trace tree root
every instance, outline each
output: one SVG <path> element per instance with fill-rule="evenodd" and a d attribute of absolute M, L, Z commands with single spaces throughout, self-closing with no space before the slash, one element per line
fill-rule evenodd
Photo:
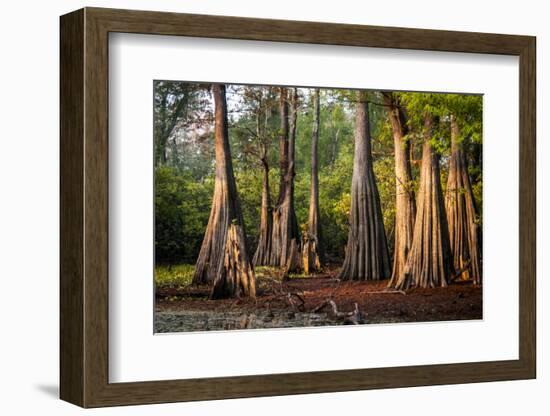
<path fill-rule="evenodd" d="M 451 282 L 453 282 L 457 280 L 460 276 L 470 268 L 471 260 L 467 261 L 461 269 L 457 271 L 456 272 L 451 279 Z M 474 280 L 472 279 L 467 279 L 469 280 L 465 280 L 465 282 L 467 281 Z"/>

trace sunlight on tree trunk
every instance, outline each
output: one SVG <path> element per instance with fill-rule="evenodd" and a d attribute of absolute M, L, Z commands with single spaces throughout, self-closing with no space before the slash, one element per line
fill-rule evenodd
<path fill-rule="evenodd" d="M 223 84 L 213 84 L 212 89 L 215 108 L 215 149 L 216 161 L 215 184 L 211 213 L 197 262 L 193 279 L 193 284 L 213 284 L 211 297 L 215 299 L 221 298 L 246 296 L 255 297 L 255 275 L 248 255 L 243 220 L 234 176 L 229 144 L 227 117 L 226 90 Z"/>
<path fill-rule="evenodd" d="M 408 130 L 404 112 L 394 94 L 390 93 L 383 93 L 384 102 L 387 114 L 391 124 L 394 142 L 395 171 L 396 181 L 395 225 L 393 269 L 389 286 L 395 285 L 399 277 L 403 272 L 413 239 L 414 223 L 416 212 L 410 160 L 410 142 L 406 137 Z"/>
<path fill-rule="evenodd" d="M 350 226 L 344 263 L 338 277 L 343 280 L 379 280 L 388 278 L 390 274 L 390 262 L 386 237 L 384 227 L 379 195 L 373 170 L 373 166 L 368 109 L 365 93 L 358 91 L 356 106 L 355 143 L 351 196 Z"/>
<path fill-rule="evenodd" d="M 481 284 L 481 249 L 475 204 L 462 143 L 459 139 L 459 127 L 456 118 L 451 115 L 451 155 L 446 194 L 446 211 L 448 220 L 450 245 L 455 271 L 466 269 L 459 277 L 463 280 L 472 279 L 475 284 Z"/>
<path fill-rule="evenodd" d="M 307 274 L 320 270 L 324 260 L 323 244 L 322 240 L 319 207 L 319 191 L 318 168 L 318 149 L 320 116 L 320 104 L 319 89 L 314 89 L 312 94 L 313 110 L 313 122 L 311 146 L 311 175 L 310 198 L 308 225 L 308 229 L 303 238 L 302 260 L 304 273 Z"/>
<path fill-rule="evenodd" d="M 406 290 L 413 287 L 431 288 L 438 287 L 446 287 L 453 273 L 452 259 L 450 252 L 448 228 L 443 200 L 440 177 L 439 158 L 431 142 L 433 126 L 433 120 L 431 115 L 425 115 L 424 138 L 421 173 L 417 201 L 417 211 L 412 246 L 404 270 L 395 285 L 397 289 Z"/>

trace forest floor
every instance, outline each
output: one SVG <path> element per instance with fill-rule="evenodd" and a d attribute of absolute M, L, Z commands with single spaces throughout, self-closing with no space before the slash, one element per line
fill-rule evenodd
<path fill-rule="evenodd" d="M 264 267 L 257 272 L 257 299 L 237 299 L 209 300 L 209 288 L 186 285 L 157 285 L 155 313 L 155 332 L 169 332 L 269 328 L 298 327 L 355 324 L 442 321 L 482 319 L 482 288 L 466 282 L 454 282 L 446 288 L 416 289 L 406 292 L 388 292 L 386 288 L 388 281 L 344 282 L 335 279 L 336 268 L 328 269 L 325 273 L 311 276 L 295 275 L 286 280 L 281 280 L 279 270 Z"/>

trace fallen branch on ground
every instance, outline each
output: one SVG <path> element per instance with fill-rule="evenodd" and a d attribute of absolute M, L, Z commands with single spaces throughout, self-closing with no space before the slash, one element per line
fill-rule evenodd
<path fill-rule="evenodd" d="M 295 312 L 303 312 L 305 309 L 305 305 L 304 307 L 305 302 L 303 298 L 299 295 L 296 293 L 287 293 L 286 298 L 290 305 L 291 305 Z M 293 296 L 298 298 L 298 299 L 301 303 L 297 306 L 295 301 L 293 300 Z"/>
<path fill-rule="evenodd" d="M 364 323 L 357 303 L 354 304 L 354 310 L 351 312 L 343 312 L 339 311 L 335 302 L 331 299 L 327 299 L 322 303 L 312 310 L 312 313 L 317 313 L 324 309 L 325 307 L 330 306 L 331 310 L 330 316 L 331 314 L 334 319 L 343 320 L 345 324 L 352 324 L 356 325 L 359 324 Z"/>
<path fill-rule="evenodd" d="M 391 289 L 387 290 L 375 291 L 371 291 L 363 292 L 366 294 L 398 294 L 407 295 L 407 293 L 403 290 L 394 289 Z"/>
<path fill-rule="evenodd" d="M 263 278 L 269 282 L 270 282 L 271 290 L 275 298 L 283 298 L 287 302 L 288 302 L 294 311 L 295 312 L 305 312 L 305 292 L 286 292 L 284 289 L 283 282 L 279 280 L 270 278 Z M 293 297 L 297 298 L 299 302 L 299 305 L 293 298 Z M 275 283 L 279 285 L 278 290 L 275 286 Z"/>

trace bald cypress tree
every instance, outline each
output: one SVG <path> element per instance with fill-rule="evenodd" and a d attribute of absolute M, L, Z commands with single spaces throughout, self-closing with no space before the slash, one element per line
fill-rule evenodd
<path fill-rule="evenodd" d="M 394 243 L 393 266 L 391 278 L 389 285 L 395 285 L 399 277 L 403 273 L 408 255 L 412 244 L 416 210 L 414 190 L 412 184 L 412 177 L 410 159 L 410 142 L 407 138 L 408 128 L 404 110 L 396 93 L 384 92 L 383 97 L 386 110 L 392 129 L 394 144 L 395 172 L 396 185 L 395 206 L 395 228 Z"/>
<path fill-rule="evenodd" d="M 256 144 L 254 154 L 259 160 L 262 170 L 262 187 L 260 217 L 260 229 L 257 247 L 253 259 L 254 266 L 266 265 L 270 265 L 273 223 L 273 214 L 270 190 L 269 172 L 270 168 L 268 157 L 269 149 L 271 144 L 272 138 L 268 127 L 272 112 L 271 103 L 271 89 L 265 90 L 258 88 L 255 95 L 256 107 L 255 112 L 256 130 L 254 135 Z M 254 90 L 258 87 L 248 87 Z"/>
<path fill-rule="evenodd" d="M 398 289 L 406 290 L 415 287 L 446 287 L 453 273 L 453 267 L 449 241 L 449 236 L 440 177 L 439 156 L 435 150 L 432 141 L 434 122 L 433 116 L 426 111 L 424 118 L 424 140 L 422 154 L 422 163 L 417 201 L 416 205 L 417 209 L 412 245 L 403 272 L 392 286 Z"/>
<path fill-rule="evenodd" d="M 378 280 L 390 278 L 390 261 L 379 196 L 373 169 L 368 108 L 366 93 L 357 90 L 355 109 L 355 142 L 351 197 L 350 225 L 344 263 L 337 277 L 343 280 Z"/>
<path fill-rule="evenodd" d="M 253 268 L 249 258 L 241 209 L 235 181 L 229 144 L 227 114 L 226 91 L 225 84 L 213 84 L 212 89 L 215 109 L 215 154 L 216 160 L 215 185 L 211 211 L 201 248 L 197 261 L 193 280 L 193 284 L 212 284 L 211 298 L 216 299 L 221 298 L 247 296 L 255 297 L 255 277 Z"/>
<path fill-rule="evenodd" d="M 264 265 L 269 265 L 271 256 L 272 233 L 273 225 L 273 214 L 271 204 L 271 200 L 269 184 L 269 166 L 266 153 L 265 152 L 261 159 L 263 173 L 262 182 L 262 191 L 260 217 L 260 231 L 257 249 L 253 258 L 253 263 L 255 266 Z"/>
<path fill-rule="evenodd" d="M 460 137 L 459 124 L 457 119 L 453 114 L 450 119 L 451 129 L 451 154 L 446 193 L 446 210 L 448 221 L 451 253 L 453 257 L 453 264 L 456 271 L 463 270 L 460 276 L 463 280 L 472 279 L 475 284 L 481 284 L 481 250 L 480 231 L 477 222 L 477 213 L 468 171 L 467 163 L 463 147 L 463 141 Z"/>
<path fill-rule="evenodd" d="M 288 118 L 288 91 L 282 87 L 280 106 L 281 127 L 280 146 L 280 161 L 281 179 L 278 202 L 273 212 L 273 225 L 271 251 L 271 265 L 278 266 L 288 271 L 296 271 L 300 266 L 300 237 L 294 205 L 295 148 L 298 96 L 297 88 L 292 88 L 290 99 L 290 114 Z"/>
<path fill-rule="evenodd" d="M 302 259 L 304 273 L 308 274 L 313 271 L 319 271 L 324 261 L 324 254 L 321 230 L 319 203 L 318 155 L 319 130 L 320 124 L 320 98 L 319 89 L 314 89 L 311 95 L 313 114 L 313 120 L 311 146 L 311 174 L 309 211 L 307 232 L 303 237 L 303 252 Z"/>

